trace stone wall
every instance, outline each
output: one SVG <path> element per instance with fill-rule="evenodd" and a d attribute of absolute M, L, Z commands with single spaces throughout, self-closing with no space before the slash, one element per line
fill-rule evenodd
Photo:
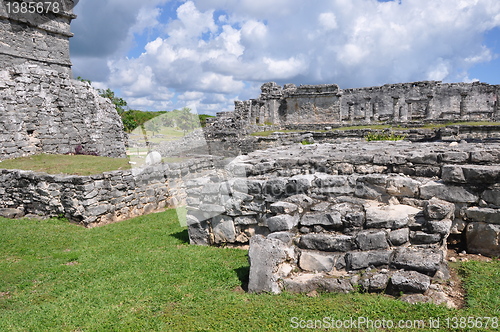
<path fill-rule="evenodd" d="M 235 102 L 235 112 L 219 113 L 215 119 L 209 119 L 207 132 L 209 136 L 216 137 L 218 132 L 222 131 L 233 133 L 250 128 L 255 125 L 273 125 L 281 127 L 300 124 L 333 125 L 379 123 L 383 122 L 398 123 L 411 123 L 482 120 L 500 119 L 500 108 L 498 104 L 499 86 L 482 83 L 444 83 L 437 81 L 427 81 L 401 84 L 389 84 L 385 86 L 342 90 L 336 85 L 306 85 L 297 87 L 291 83 L 282 87 L 273 82 L 262 85 L 262 94 L 256 99 Z"/>
<path fill-rule="evenodd" d="M 446 241 L 449 234 L 465 234 L 469 252 L 498 256 L 500 252 L 500 191 L 498 185 L 500 178 L 500 155 L 499 144 L 461 144 L 393 142 L 352 143 L 299 146 L 298 145 L 259 151 L 237 158 L 228 168 L 232 175 L 228 181 L 221 181 L 213 177 L 196 179 L 187 183 L 188 223 L 191 243 L 205 245 L 250 245 L 250 291 L 280 292 L 284 289 L 293 291 L 308 292 L 315 289 L 349 291 L 358 284 L 367 290 L 379 291 L 388 287 L 403 290 L 396 280 L 412 278 L 425 281 L 421 292 L 426 291 L 432 277 L 445 276 Z M 361 269 L 379 269 L 362 280 L 358 279 Z M 376 287 L 379 278 L 385 281 Z"/>
<path fill-rule="evenodd" d="M 14 3 L 29 3 L 28 0 L 15 1 L 5 0 L 0 3 L 0 64 L 2 68 L 25 63 L 35 63 L 44 67 L 48 67 L 67 74 L 71 74 L 71 64 L 69 50 L 69 38 L 73 36 L 70 30 L 70 23 L 76 16 L 71 12 L 76 2 L 69 0 L 52 0 L 44 3 L 44 9 L 33 13 L 23 13 L 15 8 Z"/>
<path fill-rule="evenodd" d="M 16 211 L 15 216 L 32 215 L 50 217 L 65 217 L 74 222 L 89 227 L 120 221 L 141 215 L 164 210 L 167 207 L 175 207 L 179 204 L 183 204 L 186 196 L 183 183 L 183 178 L 191 174 L 214 168 L 214 159 L 194 159 L 180 164 L 163 164 L 130 170 L 106 172 L 102 174 L 87 176 L 63 175 L 52 175 L 29 171 L 0 169 L 0 210 Z"/>
<path fill-rule="evenodd" d="M 0 70 L 0 160 L 26 155 L 42 153 L 54 153 L 59 154 L 74 153 L 77 146 L 81 145 L 86 152 L 95 152 L 99 155 L 113 157 L 125 157 L 125 139 L 121 120 L 110 100 L 103 98 L 89 84 L 71 79 L 67 74 L 32 64 L 24 64 Z"/>
<path fill-rule="evenodd" d="M 102 156 L 125 157 L 125 139 L 121 120 L 111 102 L 101 96 L 86 83 L 72 80 L 69 52 L 70 22 L 76 16 L 72 14 L 73 0 L 50 1 L 52 10 L 55 2 L 59 4 L 59 10 L 41 14 L 9 14 L 7 4 L 14 1 L 1 1 L 0 7 L 0 160 L 39 153 L 73 153 L 79 145 L 87 152 L 94 152 Z"/>

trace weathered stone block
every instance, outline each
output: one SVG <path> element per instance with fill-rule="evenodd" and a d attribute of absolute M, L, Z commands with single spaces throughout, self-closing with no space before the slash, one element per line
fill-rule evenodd
<path fill-rule="evenodd" d="M 281 289 L 279 283 L 281 277 L 277 272 L 279 265 L 284 264 L 288 258 L 289 260 L 288 248 L 285 243 L 277 239 L 268 239 L 260 235 L 255 235 L 250 240 L 250 246 L 248 254 L 250 265 L 248 291 L 251 293 L 260 293 L 265 292 L 280 293 Z"/>
<path fill-rule="evenodd" d="M 462 187 L 447 185 L 441 182 L 430 181 L 426 184 L 420 187 L 420 195 L 421 199 L 430 199 L 433 197 L 439 198 L 446 201 L 462 203 L 474 203 L 478 201 L 478 196 L 470 192 L 466 189 Z"/>
<path fill-rule="evenodd" d="M 386 289 L 389 282 L 389 275 L 384 273 L 378 273 L 374 274 L 371 274 L 363 275 L 359 281 L 359 285 L 363 288 L 364 291 L 369 292 L 381 292 L 385 290 Z"/>
<path fill-rule="evenodd" d="M 396 268 L 402 268 L 408 270 L 413 270 L 421 272 L 426 274 L 433 275 L 440 267 L 443 262 L 443 254 L 440 250 L 426 249 L 421 249 L 403 248 L 396 250 L 392 263 Z"/>
<path fill-rule="evenodd" d="M 500 224 L 500 210 L 496 209 L 489 208 L 469 207 L 465 212 L 468 219 L 475 222 L 483 222 L 495 224 Z"/>
<path fill-rule="evenodd" d="M 293 227 L 297 226 L 299 220 L 299 216 L 298 215 L 294 215 L 294 216 L 286 214 L 287 215 L 280 215 L 271 217 L 266 220 L 267 224 L 268 227 L 271 232 L 283 231 L 287 231 L 292 229 Z"/>
<path fill-rule="evenodd" d="M 356 237 L 356 241 L 358 246 L 361 250 L 369 250 L 386 249 L 389 247 L 386 236 L 386 232 L 382 231 L 363 231 L 358 233 Z"/>
<path fill-rule="evenodd" d="M 337 256 L 329 254 L 330 255 L 313 251 L 309 251 L 303 250 L 300 255 L 299 262 L 299 267 L 303 270 L 313 272 L 328 272 L 332 270 L 336 262 Z"/>
<path fill-rule="evenodd" d="M 358 270 L 367 268 L 371 266 L 376 266 L 389 265 L 393 251 L 391 250 L 385 250 L 381 251 L 368 251 L 354 252 L 350 252 L 346 254 L 346 268 L 350 270 Z"/>
<path fill-rule="evenodd" d="M 419 273 L 415 271 L 396 271 L 392 276 L 390 281 L 394 291 L 398 292 L 409 293 L 423 293 L 429 288 L 430 284 L 430 277 L 426 275 Z"/>
<path fill-rule="evenodd" d="M 304 214 L 301 219 L 300 222 L 301 225 L 306 226 L 320 225 L 334 227 L 338 227 L 336 228 L 342 227 L 343 224 L 341 218 L 340 212 L 336 211 L 324 213 L 321 212 L 317 213 L 309 212 Z"/>
<path fill-rule="evenodd" d="M 404 228 L 392 231 L 388 234 L 388 238 L 392 246 L 399 246 L 404 244 L 409 241 L 409 229 L 407 228 Z"/>
<path fill-rule="evenodd" d="M 270 209 L 271 213 L 278 214 L 291 214 L 297 211 L 298 209 L 297 205 L 287 202 L 277 202 L 270 205 Z"/>
<path fill-rule="evenodd" d="M 304 249 L 317 250 L 331 252 L 346 252 L 357 248 L 355 244 L 353 236 L 341 235 L 336 235 L 320 233 L 321 234 L 317 234 L 307 234 L 302 236 L 299 241 L 298 247 Z"/>
<path fill-rule="evenodd" d="M 212 227 L 212 231 L 214 238 L 214 243 L 227 243 L 227 242 L 231 243 L 235 242 L 236 234 L 234 225 L 233 218 L 226 216 L 217 216 L 211 219 L 211 223 Z"/>
<path fill-rule="evenodd" d="M 457 165 L 446 165 L 442 167 L 442 173 L 441 177 L 443 181 L 443 182 L 450 183 L 466 183 L 466 180 L 461 166 Z"/>
<path fill-rule="evenodd" d="M 424 209 L 424 214 L 427 218 L 432 219 L 438 220 L 445 219 L 454 219 L 455 205 L 452 203 L 448 202 L 435 198 L 433 198 L 425 202 Z"/>
<path fill-rule="evenodd" d="M 451 228 L 453 224 L 452 220 L 448 219 L 444 219 L 442 220 L 432 220 L 427 222 L 430 231 L 433 233 L 439 234 L 443 236 L 447 236 L 450 234 Z"/>
<path fill-rule="evenodd" d="M 379 207 L 372 205 L 366 208 L 366 228 L 387 228 L 394 229 L 403 228 L 407 226 L 415 215 L 421 211 L 420 209 L 411 206 L 405 205 L 391 205 Z"/>
<path fill-rule="evenodd" d="M 11 219 L 19 218 L 23 217 L 25 213 L 22 210 L 13 208 L 0 208 L 0 217 Z"/>
<path fill-rule="evenodd" d="M 256 217 L 254 216 L 240 216 L 235 218 L 234 219 L 234 224 L 237 225 L 251 225 L 258 224 L 258 221 Z"/>
<path fill-rule="evenodd" d="M 493 188 L 495 189 L 490 189 L 483 192 L 482 197 L 483 200 L 490 204 L 492 204 L 496 206 L 500 206 L 500 188 Z"/>
<path fill-rule="evenodd" d="M 466 231 L 467 247 L 467 251 L 471 253 L 475 253 L 490 256 L 500 256 L 500 225 L 497 225 L 480 222 L 472 222 L 467 225 Z"/>
<path fill-rule="evenodd" d="M 438 243 L 441 239 L 441 235 L 439 234 L 430 234 L 425 232 L 419 231 L 415 231 L 417 232 L 410 232 L 410 238 L 412 243 L 415 244 L 433 244 Z"/>

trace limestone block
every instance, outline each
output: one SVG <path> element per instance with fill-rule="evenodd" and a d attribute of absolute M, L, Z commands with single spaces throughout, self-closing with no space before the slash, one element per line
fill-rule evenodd
<path fill-rule="evenodd" d="M 344 279 L 326 276 L 317 280 L 317 289 L 328 292 L 343 293 L 349 293 L 355 290 L 354 289 L 349 279 Z"/>
<path fill-rule="evenodd" d="M 287 202 L 277 202 L 270 205 L 270 209 L 271 213 L 278 214 L 291 214 L 297 211 L 298 209 L 297 205 Z"/>
<path fill-rule="evenodd" d="M 377 273 L 375 274 L 369 274 L 363 275 L 359 281 L 359 285 L 363 288 L 364 291 L 369 292 L 382 292 L 386 289 L 389 282 L 389 275 L 385 273 Z"/>
<path fill-rule="evenodd" d="M 495 189 L 490 189 L 483 192 L 482 197 L 483 200 L 490 204 L 497 205 L 495 206 L 500 206 L 500 188 L 493 188 Z"/>
<path fill-rule="evenodd" d="M 392 246 L 399 246 L 404 244 L 409 241 L 409 229 L 407 228 L 404 228 L 400 229 L 391 231 L 388 235 L 388 238 Z"/>
<path fill-rule="evenodd" d="M 376 266 L 389 265 L 393 250 L 383 250 L 381 251 L 368 251 L 354 252 L 350 252 L 346 254 L 346 265 L 347 269 L 352 270 L 358 270 L 367 268 L 371 266 Z"/>
<path fill-rule="evenodd" d="M 397 249 L 393 258 L 392 263 L 396 268 L 402 268 L 408 270 L 413 270 L 421 272 L 426 274 L 433 275 L 440 267 L 443 262 L 443 253 L 439 250 L 427 249 L 405 248 Z"/>
<path fill-rule="evenodd" d="M 470 221 L 479 222 L 483 222 L 495 224 L 500 224 L 500 210 L 496 209 L 475 207 L 471 207 L 466 209 L 465 213 L 467 217 Z"/>
<path fill-rule="evenodd" d="M 369 250 L 386 249 L 389 247 L 386 236 L 386 232 L 382 231 L 363 231 L 358 233 L 356 237 L 356 241 L 358 245 L 361 250 Z"/>
<path fill-rule="evenodd" d="M 346 252 L 357 248 L 353 237 L 345 235 L 337 235 L 321 233 L 318 234 L 314 233 L 306 234 L 301 237 L 298 244 L 298 247 L 304 249 L 317 250 L 331 252 Z"/>
<path fill-rule="evenodd" d="M 442 162 L 445 163 L 464 163 L 468 161 L 469 157 L 469 153 L 460 151 L 451 151 L 443 153 L 440 156 Z"/>
<path fill-rule="evenodd" d="M 292 229 L 293 227 L 297 226 L 299 220 L 299 216 L 298 215 L 294 215 L 294 216 L 286 214 L 287 215 L 280 215 L 268 218 L 266 221 L 268 227 L 271 232 L 283 231 L 287 231 Z"/>
<path fill-rule="evenodd" d="M 13 208 L 0 208 L 0 217 L 11 219 L 19 218 L 23 217 L 25 213 L 22 210 Z"/>
<path fill-rule="evenodd" d="M 489 224 L 482 222 L 473 222 L 468 224 L 466 230 L 467 250 L 468 252 L 490 256 L 500 256 L 500 225 Z"/>
<path fill-rule="evenodd" d="M 455 204 L 441 200 L 435 197 L 425 202 L 424 207 L 424 215 L 429 219 L 437 220 L 446 219 L 453 219 L 455 210 Z"/>
<path fill-rule="evenodd" d="M 336 255 L 330 255 L 318 252 L 312 251 L 303 250 L 300 254 L 299 262 L 299 266 L 302 270 L 306 271 L 315 272 L 328 272 L 332 270 L 335 264 L 337 257 Z"/>
<path fill-rule="evenodd" d="M 194 215 L 188 213 L 187 218 L 188 233 L 190 241 L 190 244 L 199 245 L 210 245 L 210 236 L 208 222 L 205 220 L 200 220 Z"/>
<path fill-rule="evenodd" d="M 343 223 L 342 224 L 341 216 L 340 212 L 336 211 L 330 212 L 309 212 L 304 214 L 301 219 L 300 222 L 301 225 L 306 226 L 320 225 L 334 227 L 338 227 L 336 228 L 342 227 Z"/>
<path fill-rule="evenodd" d="M 467 224 L 464 220 L 460 219 L 454 219 L 452 223 L 452 226 L 450 232 L 452 234 L 462 234 L 462 233 L 465 229 L 467 225 Z"/>
<path fill-rule="evenodd" d="M 415 215 L 421 211 L 420 209 L 411 206 L 405 205 L 395 205 L 379 206 L 372 204 L 366 208 L 366 228 L 387 228 L 394 229 L 403 228 L 407 226 Z"/>
<path fill-rule="evenodd" d="M 427 222 L 428 227 L 431 232 L 437 234 L 439 234 L 446 237 L 450 234 L 453 223 L 452 220 L 448 219 L 445 219 L 441 220 L 432 220 Z"/>
<path fill-rule="evenodd" d="M 386 188 L 387 193 L 392 196 L 396 196 L 401 197 L 399 196 L 410 197 L 417 197 L 419 192 L 419 186 L 422 184 L 418 181 L 407 177 L 397 176 L 399 177 L 392 177 L 388 178 Z"/>
<path fill-rule="evenodd" d="M 392 287 L 395 292 L 412 293 L 424 293 L 429 288 L 430 284 L 430 277 L 421 273 L 414 271 L 396 271 L 392 276 L 390 281 Z"/>
<path fill-rule="evenodd" d="M 254 216 L 249 215 L 245 216 L 239 216 L 234 218 L 234 224 L 237 225 L 254 225 L 258 224 L 258 221 L 256 217 Z"/>
<path fill-rule="evenodd" d="M 265 292 L 280 293 L 281 289 L 279 283 L 280 277 L 278 273 L 278 267 L 289 259 L 289 249 L 287 245 L 278 239 L 269 239 L 259 235 L 255 235 L 250 240 L 249 254 L 248 252 L 250 265 L 248 291 L 251 293 L 260 293 Z"/>
<path fill-rule="evenodd" d="M 456 165 L 446 165 L 442 167 L 442 173 L 441 177 L 444 183 L 466 183 L 466 181 L 462 168 L 462 166 Z"/>
<path fill-rule="evenodd" d="M 441 239 L 441 235 L 439 234 L 431 234 L 421 231 L 417 231 L 415 232 L 410 232 L 410 239 L 413 244 L 433 244 L 438 243 Z"/>
<path fill-rule="evenodd" d="M 281 232 L 275 232 L 268 235 L 267 236 L 268 239 L 277 239 L 283 242 L 288 245 L 291 245 L 294 237 L 294 233 L 283 231 Z"/>
<path fill-rule="evenodd" d="M 431 181 L 420 187 L 420 199 L 430 199 L 434 197 L 447 201 L 451 202 L 464 203 L 474 203 L 478 201 L 479 197 L 466 189 L 462 187 L 457 186 L 447 185 L 441 182 Z"/>
<path fill-rule="evenodd" d="M 311 206 L 315 201 L 311 198 L 304 194 L 296 194 L 298 195 L 293 195 L 285 199 L 284 201 L 298 205 L 300 208 L 305 209 Z"/>
<path fill-rule="evenodd" d="M 232 218 L 228 216 L 217 216 L 211 219 L 212 232 L 214 237 L 214 243 L 227 243 L 227 242 L 231 243 L 235 242 L 236 234 L 234 223 Z"/>
<path fill-rule="evenodd" d="M 480 183 L 491 184 L 495 183 L 500 182 L 500 166 L 494 165 L 466 165 L 462 167 L 462 168 L 466 182 L 472 184 L 476 184 Z"/>

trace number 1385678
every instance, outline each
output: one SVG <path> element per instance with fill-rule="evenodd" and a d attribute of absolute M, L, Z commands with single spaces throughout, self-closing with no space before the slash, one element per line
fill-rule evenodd
<path fill-rule="evenodd" d="M 56 13 L 56 14 L 60 12 L 60 4 L 55 1 L 50 2 L 6 2 L 5 6 L 8 14 L 25 14 L 29 13 L 32 14 L 37 13 L 39 14 L 51 12 Z"/>

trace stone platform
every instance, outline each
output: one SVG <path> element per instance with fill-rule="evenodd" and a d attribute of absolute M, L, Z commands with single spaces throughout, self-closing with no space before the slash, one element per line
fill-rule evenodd
<path fill-rule="evenodd" d="M 468 252 L 496 256 L 500 254 L 500 185 L 500 143 L 421 143 L 380 141 L 376 142 L 351 142 L 336 144 L 293 145 L 254 152 L 237 158 L 222 171 L 186 183 L 190 243 L 206 245 L 250 245 L 249 257 L 251 262 L 249 292 L 280 292 L 284 290 L 306 292 L 317 289 L 331 291 L 351 291 L 358 285 L 368 291 L 387 291 L 411 293 L 427 293 L 432 278 L 442 279 L 447 277 L 446 259 L 447 239 L 450 234 L 465 234 Z"/>

